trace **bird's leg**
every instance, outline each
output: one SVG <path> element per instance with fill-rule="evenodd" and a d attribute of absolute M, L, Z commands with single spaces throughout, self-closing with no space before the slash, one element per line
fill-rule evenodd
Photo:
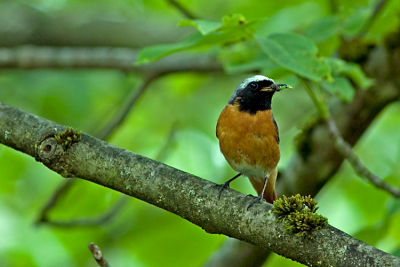
<path fill-rule="evenodd" d="M 266 177 L 264 183 L 263 188 L 260 194 L 254 199 L 252 201 L 247 208 L 247 210 L 252 207 L 255 203 L 259 202 L 263 199 L 264 193 L 266 189 L 268 181 L 269 180 L 268 177 Z"/>
<path fill-rule="evenodd" d="M 230 187 L 230 183 L 234 180 L 240 176 L 241 176 L 241 173 L 239 173 L 224 183 L 219 190 L 218 198 L 219 200 L 223 191 L 224 190 Z"/>

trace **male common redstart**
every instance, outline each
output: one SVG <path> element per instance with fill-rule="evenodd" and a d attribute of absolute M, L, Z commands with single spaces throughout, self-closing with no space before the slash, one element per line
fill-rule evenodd
<path fill-rule="evenodd" d="M 277 165 L 280 158 L 279 141 L 279 134 L 278 127 L 271 111 L 271 101 L 275 92 L 279 91 L 281 86 L 287 86 L 283 84 L 275 84 L 273 80 L 267 77 L 260 75 L 256 75 L 246 79 L 237 87 L 226 106 L 221 113 L 218 120 L 216 130 L 216 135 L 219 140 L 220 150 L 231 167 L 239 173 L 224 184 L 219 193 L 219 197 L 223 190 L 229 187 L 230 182 L 242 175 L 246 175 L 259 195 L 249 206 L 250 207 L 256 202 L 263 198 L 271 204 L 278 198 L 275 189 L 275 183 L 277 175 Z"/>

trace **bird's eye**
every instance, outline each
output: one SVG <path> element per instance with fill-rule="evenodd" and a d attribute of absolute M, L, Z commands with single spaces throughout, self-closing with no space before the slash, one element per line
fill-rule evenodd
<path fill-rule="evenodd" d="M 250 82 L 248 86 L 250 86 L 248 87 L 254 90 L 258 88 L 258 84 L 254 82 L 251 82 L 251 84 Z"/>

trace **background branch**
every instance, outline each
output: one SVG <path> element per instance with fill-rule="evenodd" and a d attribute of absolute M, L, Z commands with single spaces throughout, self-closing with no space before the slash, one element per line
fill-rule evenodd
<path fill-rule="evenodd" d="M 152 75 L 165 73 L 189 71 L 207 72 L 222 71 L 222 67 L 215 54 L 207 54 L 199 55 L 184 53 L 176 54 L 163 58 L 156 62 L 144 65 L 135 65 L 139 50 L 120 47 L 53 47 L 29 46 L 16 46 L 18 47 L 0 48 L 0 68 L 9 68 L 36 69 L 49 68 L 53 69 L 62 68 L 87 68 L 116 69 L 126 71 L 133 71 L 143 73 L 147 75 Z"/>
<path fill-rule="evenodd" d="M 345 141 L 343 139 L 340 134 L 334 121 L 328 118 L 326 122 L 328 125 L 330 132 L 334 138 L 337 150 L 347 159 L 355 171 L 359 176 L 363 177 L 369 181 L 375 186 L 389 193 L 396 198 L 400 198 L 400 189 L 393 186 L 386 182 L 380 177 L 371 172 L 361 161 L 357 155 L 354 152 L 349 144 Z"/>
<path fill-rule="evenodd" d="M 342 137 L 334 121 L 330 117 L 329 112 L 325 104 L 321 100 L 317 98 L 315 94 L 309 85 L 308 82 L 303 80 L 303 83 L 318 112 L 320 117 L 325 121 L 328 127 L 330 133 L 334 139 L 337 150 L 347 159 L 355 171 L 359 176 L 363 177 L 369 181 L 377 187 L 386 191 L 391 194 L 395 197 L 400 197 L 400 189 L 397 188 L 385 182 L 384 180 L 373 173 L 363 164 L 359 158 L 354 152 L 351 147 Z"/>
<path fill-rule="evenodd" d="M 103 254 L 99 247 L 95 244 L 94 243 L 90 243 L 89 245 L 89 249 L 91 252 L 98 265 L 101 267 L 110 267 L 110 266 L 106 260 L 104 259 Z"/>
<path fill-rule="evenodd" d="M 196 19 L 196 16 L 193 15 L 191 11 L 186 8 L 180 3 L 175 0 L 167 0 L 168 3 L 174 7 L 184 16 L 189 19 Z"/>
<path fill-rule="evenodd" d="M 63 131 L 66 127 L 0 103 L 0 142 L 34 157 L 48 167 L 64 176 L 76 176 L 140 199 L 176 214 L 200 226 L 207 232 L 228 235 L 252 243 L 265 249 L 269 249 L 279 254 L 308 265 L 353 266 L 393 266 L 400 265 L 400 259 L 392 255 L 383 252 L 344 233 L 330 226 L 319 231 L 313 232 L 313 238 L 309 239 L 289 234 L 283 230 L 281 223 L 277 222 L 271 212 L 271 205 L 264 202 L 259 204 L 247 211 L 247 206 L 253 198 L 230 189 L 226 191 L 219 201 L 217 197 L 219 188 L 216 184 L 139 155 L 126 151 L 84 134 L 82 134 L 81 139 L 66 150 L 54 139 L 54 128 Z M 299 251 L 298 247 L 307 248 Z"/>
<path fill-rule="evenodd" d="M 360 31 L 357 36 L 359 38 L 363 37 L 369 31 L 373 24 L 376 19 L 384 8 L 385 6 L 388 2 L 388 0 L 377 0 L 377 1 L 370 16 Z"/>
<path fill-rule="evenodd" d="M 151 82 L 158 78 L 162 76 L 162 74 L 158 75 L 153 75 L 146 77 L 138 89 L 132 90 L 130 95 L 127 98 L 127 99 L 109 122 L 96 136 L 100 139 L 106 140 L 110 137 L 112 133 L 126 118 L 136 103 L 148 88 Z"/>
<path fill-rule="evenodd" d="M 102 214 L 93 217 L 87 218 L 78 218 L 67 220 L 59 220 L 53 219 L 45 221 L 47 225 L 58 227 L 75 227 L 90 226 L 94 226 L 103 224 L 107 223 L 117 215 L 122 209 L 128 201 L 128 196 L 121 196 L 114 204 L 111 208 Z"/>
<path fill-rule="evenodd" d="M 76 180 L 74 178 L 70 178 L 72 179 L 65 180 L 60 183 L 52 193 L 50 197 L 40 210 L 38 214 L 37 218 L 35 222 L 36 225 L 40 225 L 42 223 L 47 223 L 51 222 L 48 215 L 52 209 L 56 206 L 61 197 L 63 197 Z"/>
<path fill-rule="evenodd" d="M 100 215 L 95 218 L 89 219 L 79 219 L 71 221 L 65 221 L 49 220 L 48 214 L 53 207 L 57 204 L 60 199 L 69 189 L 75 181 L 74 177 L 64 181 L 58 186 L 49 199 L 41 209 L 35 224 L 39 224 L 45 222 L 48 224 L 59 226 L 83 226 L 87 221 L 87 225 L 96 225 L 108 221 L 110 217 L 107 211 L 105 215 Z M 160 77 L 162 75 L 153 75 L 146 78 L 138 89 L 133 88 L 121 107 L 111 119 L 107 125 L 96 134 L 96 137 L 103 140 L 107 140 L 115 129 L 123 122 L 128 115 L 130 111 L 137 101 L 144 93 L 152 81 Z M 122 208 L 122 204 L 116 205 L 110 210 L 110 214 L 114 214 Z"/>

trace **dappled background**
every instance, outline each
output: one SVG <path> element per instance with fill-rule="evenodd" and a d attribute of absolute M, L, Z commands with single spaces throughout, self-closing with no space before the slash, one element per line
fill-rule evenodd
<path fill-rule="evenodd" d="M 299 143 L 304 139 L 305 129 L 317 121 L 318 113 L 304 86 L 308 84 L 333 111 L 341 105 L 350 105 L 361 91 L 379 88 L 382 79 L 395 79 L 388 74 L 373 78 L 366 70 L 366 59 L 376 47 L 386 47 L 389 39 L 399 48 L 400 2 L 371 0 L 335 1 L 249 1 L 245 0 L 208 2 L 195 0 L 178 2 L 162 0 L 141 1 L 29 0 L 9 1 L 1 0 L 0 5 L 0 101 L 57 122 L 103 138 L 116 145 L 220 184 L 235 174 L 225 161 L 219 150 L 215 132 L 216 119 L 235 88 L 244 78 L 257 72 L 294 87 L 275 95 L 272 107 L 279 126 L 281 143 L 280 172 L 289 167 L 294 156 L 300 152 Z M 86 245 L 93 242 L 99 245 L 112 266 L 200 266 L 226 241 L 224 236 L 207 234 L 200 228 L 170 213 L 133 198 L 122 198 L 121 194 L 82 180 L 67 181 L 30 157 L 0 145 L 0 263 L 4 266 L 96 266 Z M 319 212 L 328 218 L 330 224 L 384 251 L 400 256 L 400 201 L 359 177 L 348 163 L 344 162 L 323 185 L 316 197 L 320 207 Z M 368 168 L 392 185 L 400 185 L 400 105 L 392 99 L 374 111 L 377 115 L 358 141 L 354 150 Z M 300 266 L 300 264 L 272 254 L 265 264 L 269 266 Z M 255 194 L 246 178 L 240 178 L 231 186 L 245 194 Z M 374 61 L 384 60 L 384 55 L 374 53 Z M 55 195 L 59 197 L 55 203 L 50 198 Z M 339 125 L 342 118 L 333 117 Z M 54 204 L 47 212 L 45 205 Z M 309 185 L 303 184 L 303 193 Z M 323 139 L 332 139 L 328 134 Z"/>

